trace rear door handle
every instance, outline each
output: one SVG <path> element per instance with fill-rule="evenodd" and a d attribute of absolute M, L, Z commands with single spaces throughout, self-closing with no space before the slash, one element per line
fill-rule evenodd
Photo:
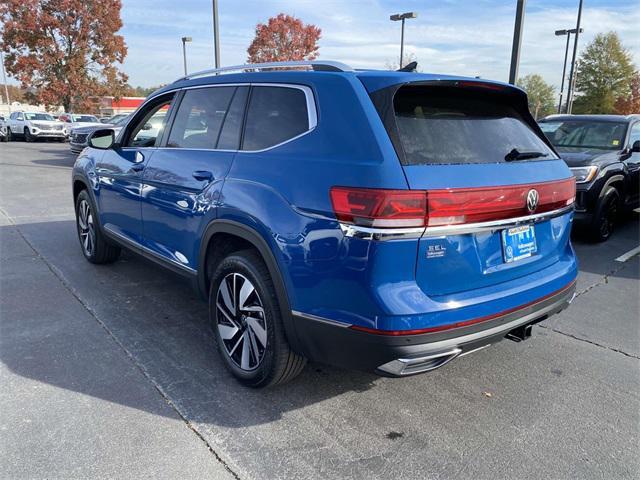
<path fill-rule="evenodd" d="M 199 181 L 212 181 L 214 177 L 213 176 L 212 172 L 208 171 L 200 170 L 198 170 L 193 172 L 193 178 Z"/>

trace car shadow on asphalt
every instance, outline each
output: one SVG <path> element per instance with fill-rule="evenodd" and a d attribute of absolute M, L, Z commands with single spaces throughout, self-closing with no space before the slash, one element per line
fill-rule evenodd
<path fill-rule="evenodd" d="M 595 243 L 588 240 L 584 231 L 575 228 L 572 234 L 572 242 L 578 258 L 580 273 L 589 274 L 593 278 L 597 276 L 610 276 L 623 278 L 638 279 L 638 268 L 626 268 L 625 263 L 616 261 L 615 259 L 628 252 L 640 244 L 640 214 L 632 213 L 619 223 L 609 239 L 604 243 Z"/>
<path fill-rule="evenodd" d="M 96 329 L 104 335 L 109 335 L 165 398 L 189 421 L 237 428 L 273 422 L 289 412 L 350 392 L 361 392 L 372 388 L 381 378 L 368 373 L 349 371 L 318 364 L 308 364 L 300 376 L 288 384 L 264 390 L 256 390 L 240 386 L 227 371 L 218 355 L 208 319 L 208 308 L 184 279 L 153 264 L 132 253 L 124 252 L 121 259 L 113 265 L 99 266 L 90 264 L 82 257 L 72 221 L 18 224 L 21 233 L 46 261 L 66 290 L 65 295 L 72 295 L 79 299 L 85 309 L 104 329 Z M 39 303 L 49 300 L 29 292 L 29 278 L 18 276 L 11 281 L 16 296 L 25 295 L 20 301 L 34 305 L 21 307 L 9 315 L 19 315 L 25 331 L 14 333 L 15 339 L 4 337 L 5 348 L 0 348 L 0 360 L 14 373 L 33 380 L 156 414 L 162 414 L 145 399 L 133 396 L 125 389 L 96 386 L 97 373 L 108 367 L 109 357 L 93 359 L 94 365 L 88 365 L 85 353 L 92 340 L 79 335 L 76 316 L 58 308 L 54 299 L 47 308 Z M 30 338 L 27 347 L 18 345 L 26 337 Z M 48 323 L 55 326 L 56 335 L 52 336 Z M 7 238 L 12 232 L 3 232 L 2 238 Z M 16 228 L 8 225 L 0 230 Z M 17 318 L 4 320 L 14 322 Z"/>

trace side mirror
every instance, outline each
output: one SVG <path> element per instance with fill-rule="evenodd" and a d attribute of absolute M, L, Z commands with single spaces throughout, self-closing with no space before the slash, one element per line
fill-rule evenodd
<path fill-rule="evenodd" d="M 147 124 L 146 122 L 142 128 L 142 130 L 151 130 L 153 128 L 151 124 L 152 123 L 147 122 Z"/>
<path fill-rule="evenodd" d="M 631 148 L 631 152 L 636 153 L 640 152 L 640 140 L 638 140 L 634 142 Z"/>
<path fill-rule="evenodd" d="M 105 150 L 111 148 L 115 141 L 115 132 L 111 129 L 99 129 L 94 132 L 90 137 L 88 142 L 89 146 L 93 148 Z"/>

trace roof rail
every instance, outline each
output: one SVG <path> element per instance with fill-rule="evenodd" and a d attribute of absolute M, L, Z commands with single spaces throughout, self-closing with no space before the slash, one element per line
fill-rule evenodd
<path fill-rule="evenodd" d="M 255 71 L 261 71 L 279 69 L 298 69 L 303 66 L 315 71 L 348 72 L 354 72 L 353 68 L 343 63 L 335 61 L 288 61 L 286 62 L 275 62 L 248 64 L 224 67 L 215 69 L 210 69 L 196 72 L 180 78 L 177 80 L 186 80 L 201 77 L 217 75 L 236 71 L 240 72 Z"/>

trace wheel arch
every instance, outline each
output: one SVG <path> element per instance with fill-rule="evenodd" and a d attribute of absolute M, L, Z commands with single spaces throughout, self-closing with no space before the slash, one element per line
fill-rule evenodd
<path fill-rule="evenodd" d="M 626 177 L 621 174 L 615 174 L 609 177 L 601 189 L 599 195 L 600 201 L 604 196 L 608 188 L 608 187 L 612 186 L 616 188 L 621 196 L 621 200 L 623 201 L 626 193 Z"/>
<path fill-rule="evenodd" d="M 208 297 L 209 283 L 208 260 L 213 252 L 209 251 L 216 242 L 216 236 L 235 237 L 239 242 L 251 247 L 257 251 L 266 265 L 274 285 L 280 308 L 286 335 L 291 348 L 298 353 L 301 353 L 300 345 L 295 328 L 290 301 L 282 274 L 274 255 L 267 241 L 254 229 L 244 224 L 231 220 L 213 220 L 206 228 L 202 237 L 199 255 L 197 282 L 198 290 L 201 296 L 206 299 Z"/>

